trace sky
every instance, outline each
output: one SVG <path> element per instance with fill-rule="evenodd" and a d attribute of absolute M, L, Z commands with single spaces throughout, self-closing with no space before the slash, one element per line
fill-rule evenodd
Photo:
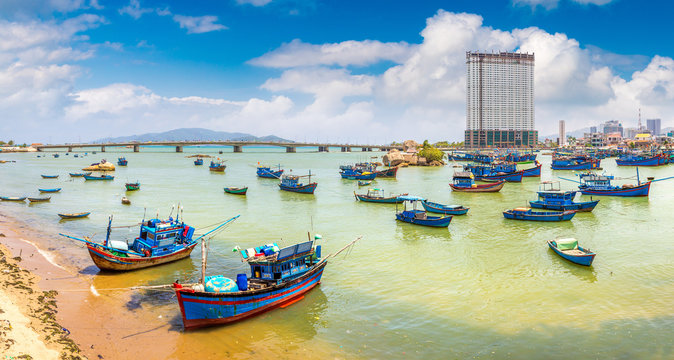
<path fill-rule="evenodd" d="M 566 120 L 567 132 L 613 119 L 621 121 L 625 127 L 636 127 L 640 108 L 644 119 L 662 118 L 662 127 L 674 126 L 674 30 L 670 17 L 674 8 L 672 1 L 596 0 L 393 1 L 389 0 L 211 0 L 189 1 L 120 0 L 0 0 L 0 141 L 65 143 L 191 127 L 246 133 L 261 136 L 272 134 L 297 141 L 382 144 L 406 139 L 462 141 L 465 128 L 465 51 L 513 51 L 535 53 L 535 125 L 541 136 L 557 133 L 558 120 Z"/>

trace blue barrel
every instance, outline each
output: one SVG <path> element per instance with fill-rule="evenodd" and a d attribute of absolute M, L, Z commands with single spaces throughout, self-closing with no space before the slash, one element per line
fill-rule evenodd
<path fill-rule="evenodd" d="M 238 274 L 237 277 L 237 284 L 239 291 L 246 291 L 247 289 L 247 276 L 244 272 L 243 274 Z"/>
<path fill-rule="evenodd" d="M 315 254 L 318 259 L 322 258 L 321 257 L 321 245 L 317 245 L 315 249 Z"/>

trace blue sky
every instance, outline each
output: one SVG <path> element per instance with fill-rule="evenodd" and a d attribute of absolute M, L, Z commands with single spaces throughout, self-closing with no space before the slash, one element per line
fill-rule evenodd
<path fill-rule="evenodd" d="M 466 50 L 525 51 L 536 52 L 536 124 L 542 135 L 554 133 L 558 119 L 565 119 L 571 129 L 616 118 L 633 127 L 640 107 L 645 118 L 663 118 L 663 126 L 674 126 L 674 45 L 669 17 L 674 11 L 674 5 L 667 1 L 595 0 L 409 1 L 217 0 L 190 1 L 108 0 L 4 0 L 0 5 L 0 85 L 0 113 L 4 113 L 0 129 L 2 140 L 67 142 L 185 127 L 206 127 L 216 130 L 248 132 L 257 135 L 273 134 L 297 140 L 309 139 L 382 142 L 405 139 L 461 140 L 465 124 L 465 66 L 461 62 Z"/>

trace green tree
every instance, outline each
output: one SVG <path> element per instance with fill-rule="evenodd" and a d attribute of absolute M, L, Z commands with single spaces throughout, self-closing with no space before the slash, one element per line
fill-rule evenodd
<path fill-rule="evenodd" d="M 431 145 L 426 139 L 421 146 L 421 150 L 417 153 L 420 157 L 424 157 L 428 163 L 435 161 L 441 161 L 445 157 L 445 153 Z"/>
<path fill-rule="evenodd" d="M 14 145 L 14 141 L 13 140 L 9 140 L 8 144 L 9 146 L 13 146 Z"/>

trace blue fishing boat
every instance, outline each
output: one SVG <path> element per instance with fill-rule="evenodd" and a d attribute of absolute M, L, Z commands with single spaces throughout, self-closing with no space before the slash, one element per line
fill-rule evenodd
<path fill-rule="evenodd" d="M 84 212 L 80 213 L 58 213 L 57 215 L 63 219 L 76 219 L 88 217 L 90 214 L 90 212 Z"/>
<path fill-rule="evenodd" d="M 421 203 L 427 212 L 437 213 L 447 215 L 465 215 L 470 208 L 465 207 L 461 205 L 445 205 L 425 200 Z"/>
<path fill-rule="evenodd" d="M 590 212 L 595 208 L 599 201 L 574 202 L 574 198 L 579 191 L 561 191 L 559 184 L 559 182 L 548 181 L 540 184 L 538 194 L 538 200 L 528 202 L 532 208 L 563 211 L 570 210 L 575 210 L 579 212 Z"/>
<path fill-rule="evenodd" d="M 196 158 L 198 159 L 194 160 L 194 165 L 198 166 L 203 165 L 203 159 L 201 158 Z"/>
<path fill-rule="evenodd" d="M 472 153 L 458 152 L 453 152 L 449 154 L 449 158 L 452 160 L 457 161 L 473 161 L 474 157 Z"/>
<path fill-rule="evenodd" d="M 596 254 L 590 250 L 579 246 L 577 240 L 572 238 L 567 239 L 547 240 L 548 246 L 558 255 L 567 260 L 580 265 L 591 266 L 592 263 Z"/>
<path fill-rule="evenodd" d="M 113 180 L 115 176 L 107 175 L 104 174 L 100 176 L 84 175 L 85 180 Z"/>
<path fill-rule="evenodd" d="M 119 166 L 127 166 L 128 164 L 128 160 L 124 157 L 120 157 L 119 159 L 118 157 L 118 162 L 117 162 Z"/>
<path fill-rule="evenodd" d="M 59 175 L 41 175 L 42 178 L 47 179 L 54 179 L 59 177 Z"/>
<path fill-rule="evenodd" d="M 244 273 L 236 275 L 236 281 L 221 275 L 205 276 L 206 260 L 202 257 L 202 275 L 198 284 L 186 284 L 174 283 L 175 290 L 185 330 L 231 323 L 260 314 L 278 307 L 285 307 L 303 299 L 306 293 L 321 283 L 321 277 L 329 259 L 352 246 L 359 238 L 351 242 L 335 253 L 321 259 L 321 246 L 314 243 L 321 237 L 316 235 L 313 240 L 281 248 L 275 243 L 244 250 L 236 247 L 243 261 L 250 265 L 250 275 Z M 206 245 L 202 245 L 202 256 L 207 253 Z"/>
<path fill-rule="evenodd" d="M 53 154 L 54 159 L 55 158 L 59 158 L 60 155 L 56 153 L 57 154 Z"/>
<path fill-rule="evenodd" d="M 127 271 L 145 268 L 187 258 L 197 244 L 199 239 L 222 229 L 225 225 L 235 220 L 238 216 L 220 223 L 212 230 L 193 240 L 195 228 L 188 225 L 181 221 L 178 216 L 174 220 L 170 215 L 167 220 L 155 219 L 143 220 L 140 225 L 139 234 L 129 246 L 127 240 L 114 240 L 110 239 L 112 216 L 110 216 L 108 225 L 106 238 L 103 243 L 95 243 L 86 238 L 79 238 L 63 234 L 59 235 L 85 243 L 90 256 L 97 267 L 102 270 L 109 271 Z"/>
<path fill-rule="evenodd" d="M 521 182 L 524 174 L 523 171 L 518 171 L 516 168 L 516 164 L 512 163 L 497 163 L 495 162 L 488 165 L 480 165 L 470 164 L 464 165 L 464 171 L 470 171 L 474 176 L 475 180 L 479 181 L 494 182 L 504 180 L 510 182 Z"/>
<path fill-rule="evenodd" d="M 209 166 L 209 170 L 213 172 L 224 172 L 226 167 L 225 163 L 219 159 L 216 160 L 218 161 L 211 161 Z"/>
<path fill-rule="evenodd" d="M 538 221 L 554 222 L 561 221 L 566 221 L 570 220 L 575 216 L 576 212 L 575 210 L 571 210 L 556 212 L 535 212 L 530 208 L 515 208 L 503 212 L 504 217 L 507 219 L 521 220 Z"/>
<path fill-rule="evenodd" d="M 278 170 L 272 170 L 270 166 L 262 166 L 258 164 L 256 171 L 257 176 L 263 178 L 270 178 L 279 179 L 285 170 L 281 169 L 281 165 L 279 163 L 278 168 Z"/>
<path fill-rule="evenodd" d="M 393 195 L 385 196 L 384 190 L 375 188 L 376 189 L 368 189 L 367 194 L 357 194 L 354 190 L 354 195 L 356 200 L 364 202 L 382 203 L 391 204 L 398 203 L 402 203 L 403 200 L 400 199 L 401 196 L 407 195 L 408 194 Z"/>
<path fill-rule="evenodd" d="M 596 169 L 600 168 L 601 160 L 597 159 L 586 156 L 563 156 L 561 157 L 553 157 L 551 168 L 554 170 L 587 170 Z"/>
<path fill-rule="evenodd" d="M 42 193 L 53 193 L 60 192 L 61 190 L 61 188 L 52 188 L 50 189 L 37 189 Z"/>
<path fill-rule="evenodd" d="M 452 179 L 452 183 L 449 184 L 452 190 L 458 192 L 473 192 L 477 193 L 482 192 L 496 192 L 500 191 L 503 187 L 506 181 L 502 180 L 493 183 L 487 184 L 476 184 L 474 180 L 474 175 L 470 172 L 455 172 Z"/>
<path fill-rule="evenodd" d="M 536 160 L 534 161 L 535 167 L 522 170 L 523 174 L 523 177 L 539 177 L 541 176 L 541 172 L 542 164 Z"/>
<path fill-rule="evenodd" d="M 307 194 L 313 194 L 317 186 L 317 183 L 311 183 L 311 172 L 309 172 L 309 175 L 300 176 L 288 174 L 282 176 L 279 185 L 280 189 L 284 191 Z M 303 177 L 308 177 L 309 184 L 300 183 L 299 180 Z"/>
<path fill-rule="evenodd" d="M 86 175 L 90 175 L 93 173 L 91 172 L 85 172 L 83 173 L 70 173 L 68 174 L 72 177 L 82 177 Z"/>
<path fill-rule="evenodd" d="M 403 201 L 403 210 L 399 212 L 396 204 L 396 220 L 422 226 L 437 227 L 448 227 L 453 217 L 454 216 L 429 216 L 425 210 L 419 210 L 415 207 L 418 201 L 424 203 L 425 199 L 420 197 L 404 195 L 398 198 Z M 409 202 L 412 207 L 411 211 L 406 208 Z"/>
<path fill-rule="evenodd" d="M 376 178 L 377 174 L 373 172 L 362 172 L 351 170 L 344 170 L 340 172 L 342 179 L 353 180 L 372 180 Z"/>
<path fill-rule="evenodd" d="M 583 195 L 610 196 L 630 197 L 641 196 L 648 196 L 650 188 L 651 182 L 642 183 L 639 181 L 637 185 L 627 184 L 620 186 L 612 185 L 612 180 L 615 180 L 614 176 L 608 175 L 601 175 L 593 173 L 578 174 L 580 180 L 579 189 Z"/>
<path fill-rule="evenodd" d="M 661 161 L 664 157 L 657 155 L 645 155 L 629 154 L 625 154 L 620 156 L 616 159 L 616 164 L 619 166 L 655 166 L 664 165 L 665 163 Z"/>

